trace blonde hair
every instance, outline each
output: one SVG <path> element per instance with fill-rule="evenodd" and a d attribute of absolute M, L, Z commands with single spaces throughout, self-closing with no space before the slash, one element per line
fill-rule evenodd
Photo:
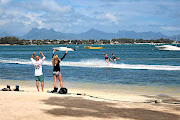
<path fill-rule="evenodd" d="M 58 63 L 59 57 L 58 59 L 58 55 L 54 55 L 52 59 L 52 65 L 54 66 Z"/>

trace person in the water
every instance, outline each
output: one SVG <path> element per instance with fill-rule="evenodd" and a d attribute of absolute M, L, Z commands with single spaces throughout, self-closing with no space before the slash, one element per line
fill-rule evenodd
<path fill-rule="evenodd" d="M 109 58 L 108 57 L 106 53 L 105 55 L 105 59 L 108 65 L 109 65 L 109 61 L 113 59 Z"/>
<path fill-rule="evenodd" d="M 53 67 L 53 71 L 54 85 L 54 90 L 50 91 L 53 93 L 53 92 L 57 92 L 58 88 L 56 88 L 57 77 L 59 79 L 60 83 L 60 88 L 64 87 L 63 86 L 62 77 L 60 70 L 60 63 L 65 57 L 68 51 L 67 49 L 64 55 L 60 60 L 58 57 L 58 55 L 54 55 L 54 52 L 57 50 L 53 50 L 52 63 Z"/>
<path fill-rule="evenodd" d="M 116 60 L 121 58 L 117 58 L 114 54 L 113 52 L 112 54 L 112 58 L 116 65 Z"/>

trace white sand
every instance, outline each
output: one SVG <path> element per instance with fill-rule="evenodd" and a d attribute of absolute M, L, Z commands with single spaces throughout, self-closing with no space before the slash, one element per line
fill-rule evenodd
<path fill-rule="evenodd" d="M 44 92 L 37 92 L 35 85 L 29 85 L 27 81 L 23 83 L 19 83 L 20 87 L 20 90 L 24 90 L 24 92 L 8 91 L 0 91 L 0 119 L 3 120 L 48 120 L 52 119 L 59 120 L 90 120 L 94 119 L 101 120 L 107 119 L 134 120 L 180 120 L 180 96 L 161 96 L 153 95 L 141 94 L 115 93 L 99 90 L 69 88 L 68 92 L 72 94 L 65 95 L 55 94 L 45 92 L 52 89 L 47 85 Z M 8 82 L 10 86 L 11 84 L 11 88 L 15 88 L 15 82 L 11 82 L 7 81 L 1 81 L 0 88 L 5 88 Z M 165 103 L 158 104 L 153 102 L 158 99 L 162 99 Z M 84 96 L 74 95 L 77 93 L 82 93 L 87 95 Z M 152 102 L 150 103 L 144 103 L 146 102 Z M 173 104 L 177 102 L 179 104 Z"/>

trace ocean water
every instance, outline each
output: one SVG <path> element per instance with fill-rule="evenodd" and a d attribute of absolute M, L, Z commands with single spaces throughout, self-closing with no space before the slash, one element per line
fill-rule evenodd
<path fill-rule="evenodd" d="M 63 81 L 77 83 L 91 84 L 95 84 L 98 86 L 104 85 L 113 87 L 114 86 L 120 90 L 121 88 L 124 89 L 133 87 L 147 89 L 154 91 L 152 92 L 162 91 L 166 91 L 170 93 L 174 93 L 179 94 L 180 92 L 180 51 L 160 51 L 152 45 L 103 45 L 103 49 L 99 50 L 89 50 L 85 49 L 83 45 L 69 45 L 66 47 L 72 47 L 78 50 L 74 51 L 69 51 L 65 58 L 61 63 L 61 72 L 63 76 Z M 53 81 L 51 60 L 52 56 L 52 48 L 62 46 L 60 45 L 41 45 L 37 46 L 0 46 L 0 80 L 11 80 L 34 81 L 34 67 L 29 59 L 34 51 L 38 55 L 41 50 L 46 57 L 45 63 L 44 61 L 43 65 L 43 70 L 45 81 Z M 116 57 L 120 57 L 120 58 L 115 65 L 113 61 L 110 61 L 110 65 L 108 66 L 104 59 L 104 53 L 107 53 L 110 58 L 113 51 Z M 64 51 L 58 51 L 54 52 L 61 57 L 64 55 Z"/>

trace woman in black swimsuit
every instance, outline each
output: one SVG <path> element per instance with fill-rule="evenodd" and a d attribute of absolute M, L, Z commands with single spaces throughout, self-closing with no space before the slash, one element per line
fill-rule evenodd
<path fill-rule="evenodd" d="M 58 57 L 58 55 L 54 55 L 54 52 L 57 50 L 53 50 L 52 63 L 53 67 L 53 71 L 54 85 L 54 90 L 50 92 L 57 92 L 58 88 L 56 88 L 57 77 L 59 79 L 60 83 L 60 87 L 62 88 L 63 87 L 62 76 L 60 70 L 60 63 L 65 57 L 68 51 L 66 49 L 66 51 L 64 55 L 60 60 Z"/>
<path fill-rule="evenodd" d="M 116 60 L 121 58 L 117 58 L 112 52 L 112 58 L 116 65 Z"/>

